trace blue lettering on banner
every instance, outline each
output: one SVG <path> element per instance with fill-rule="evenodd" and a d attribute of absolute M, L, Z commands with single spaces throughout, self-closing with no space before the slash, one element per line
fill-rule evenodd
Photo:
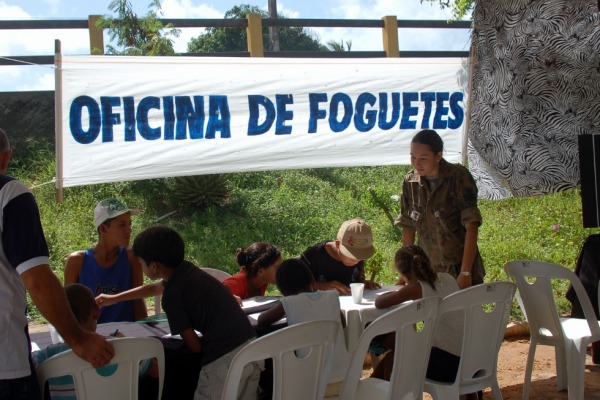
<path fill-rule="evenodd" d="M 176 134 L 175 138 L 178 140 L 182 140 L 186 139 L 186 127 L 188 127 L 190 139 L 203 139 L 203 129 L 205 117 L 204 112 L 204 96 L 193 96 L 194 104 L 192 104 L 190 97 L 184 96 L 178 96 L 175 98 L 176 118 Z M 229 115 L 229 111 L 227 107 L 226 115 Z"/>
<path fill-rule="evenodd" d="M 400 125 L 400 129 L 416 129 L 416 121 L 409 119 L 412 117 L 418 115 L 419 110 L 417 106 L 413 106 L 412 103 L 418 101 L 418 93 L 414 92 L 404 92 L 402 100 L 403 106 L 402 117 Z"/>
<path fill-rule="evenodd" d="M 72 134 L 76 141 L 82 144 L 89 144 L 96 140 L 100 132 L 101 126 L 101 113 L 98 103 L 92 98 L 88 96 L 80 96 L 72 102 L 69 114 L 69 124 Z M 83 109 L 86 109 L 89 116 L 89 126 L 87 131 L 84 130 L 82 124 Z"/>
<path fill-rule="evenodd" d="M 221 138 L 230 138 L 230 123 L 231 117 L 226 96 L 209 96 L 209 118 L 205 137 L 208 139 L 214 139 L 217 131 L 221 131 Z"/>
<path fill-rule="evenodd" d="M 169 96 L 163 96 L 163 110 L 164 120 L 163 124 L 164 132 L 164 140 L 174 140 L 175 132 L 175 110 L 174 101 L 173 97 Z"/>
<path fill-rule="evenodd" d="M 392 99 L 392 109 L 391 116 L 389 121 L 387 121 L 386 117 L 388 114 L 388 93 L 379 93 L 379 103 L 380 101 L 379 114 L 378 127 L 383 130 L 388 130 L 396 126 L 398 120 L 400 115 L 400 93 L 396 92 L 391 93 Z"/>
<path fill-rule="evenodd" d="M 271 127 L 275 119 L 275 107 L 272 101 L 265 96 L 259 95 L 248 95 L 249 114 L 249 118 L 247 134 L 250 136 L 259 135 L 268 131 Z M 258 123 L 261 112 L 260 111 L 261 106 L 265 112 L 265 120 L 260 124 Z"/>
<path fill-rule="evenodd" d="M 429 129 L 430 125 L 429 123 L 431 115 L 433 102 L 435 101 L 436 97 L 436 93 L 432 92 L 421 92 L 420 95 L 421 100 L 424 104 L 424 111 L 422 120 L 421 125 L 421 129 Z"/>
<path fill-rule="evenodd" d="M 143 138 L 147 140 L 155 140 L 160 138 L 162 134 L 160 127 L 152 128 L 149 123 L 149 113 L 151 109 L 156 109 L 160 110 L 160 106 L 161 102 L 159 97 L 149 96 L 140 100 L 137 110 L 136 117 L 138 131 Z"/>
<path fill-rule="evenodd" d="M 434 118 L 433 129 L 447 129 L 447 122 L 444 118 L 448 116 L 449 108 L 445 106 L 449 99 L 449 92 L 438 92 L 436 99 L 436 113 Z"/>
<path fill-rule="evenodd" d="M 224 138 L 231 138 L 231 116 L 227 96 L 219 95 L 209 96 L 147 96 L 137 100 L 133 97 L 102 96 L 97 99 L 87 96 L 79 96 L 72 101 L 69 113 L 69 126 L 73 137 L 79 144 L 89 144 L 99 139 L 103 142 L 112 142 L 121 138 L 115 138 L 115 127 L 123 123 L 123 141 L 134 142 L 140 138 L 147 141 L 163 140 L 170 141 Z M 356 132 L 367 132 L 377 129 L 384 131 L 394 129 L 402 130 L 427 129 L 457 129 L 462 126 L 465 116 L 463 92 L 383 92 L 375 94 L 364 92 L 355 97 L 343 92 L 334 93 L 331 97 L 326 93 L 308 93 L 308 133 L 317 133 L 320 124 L 324 124 L 333 132 L 343 132 L 352 126 Z M 257 136 L 268 132 L 274 127 L 274 135 L 291 135 L 294 128 L 294 94 L 276 94 L 273 99 L 257 94 L 247 96 L 249 116 L 247 130 L 247 136 Z"/>
<path fill-rule="evenodd" d="M 379 93 L 378 97 L 371 93 L 366 92 L 358 95 L 354 105 L 350 96 L 344 93 L 335 93 L 331 98 L 329 106 L 329 115 L 327 115 L 326 108 L 319 104 L 328 102 L 327 93 L 309 93 L 309 118 L 308 133 L 317 133 L 319 120 L 328 120 L 330 131 L 337 132 L 345 131 L 353 120 L 355 130 L 362 132 L 368 132 L 377 125 L 380 130 L 387 130 L 397 127 L 402 130 L 411 129 L 416 129 L 418 124 L 417 117 L 422 109 L 420 124 L 421 129 L 428 129 L 431 125 L 431 119 L 433 114 L 433 129 L 458 129 L 464 121 L 464 112 L 461 103 L 464 97 L 461 92 L 405 92 Z M 450 118 L 449 111 L 453 114 L 454 118 Z M 391 97 L 391 111 L 389 102 Z"/>
<path fill-rule="evenodd" d="M 317 123 L 319 119 L 325 119 L 327 114 L 326 115 L 326 111 L 319 108 L 319 103 L 326 103 L 328 98 L 326 93 L 309 93 L 309 122 L 308 133 L 313 133 L 317 132 Z"/>
<path fill-rule="evenodd" d="M 248 136 L 254 136 L 262 134 L 268 131 L 276 120 L 275 135 L 292 134 L 292 127 L 284 123 L 293 119 L 293 111 L 287 109 L 287 105 L 293 104 L 293 96 L 290 94 L 276 94 L 275 106 L 266 96 L 258 95 L 248 95 L 249 116 L 247 132 Z M 264 121 L 259 124 L 261 113 L 261 107 L 264 111 Z"/>
<path fill-rule="evenodd" d="M 138 135 L 145 140 L 156 140 L 162 138 L 166 140 L 203 139 L 214 139 L 220 131 L 220 138 L 231 138 L 231 133 L 230 129 L 231 119 L 227 96 L 217 95 L 210 95 L 208 99 L 208 112 L 205 116 L 204 103 L 204 96 L 166 96 L 162 97 L 148 96 L 139 100 L 136 108 L 134 97 L 101 96 L 99 101 L 89 96 L 79 96 L 72 101 L 69 114 L 69 125 L 72 136 L 79 144 L 89 144 L 97 140 L 101 131 L 102 135 L 102 142 L 114 142 L 114 126 L 124 123 L 124 141 L 133 142 L 137 140 Z M 163 120 L 156 119 L 163 124 L 152 127 L 150 115 L 153 109 L 162 113 Z M 83 122 L 87 113 L 89 123 L 85 130 Z M 203 130 L 206 118 L 206 135 Z"/>
<path fill-rule="evenodd" d="M 340 132 L 346 129 L 350 124 L 352 120 L 353 108 L 351 98 L 347 94 L 343 93 L 337 93 L 332 96 L 330 106 L 330 110 L 329 121 L 330 129 L 334 132 Z M 343 107 L 343 113 L 340 121 L 338 115 L 339 113 L 340 103 Z"/>
<path fill-rule="evenodd" d="M 277 120 L 275 134 L 277 135 L 288 134 L 292 134 L 292 126 L 285 125 L 285 121 L 291 121 L 293 118 L 293 111 L 287 110 L 287 104 L 293 104 L 293 96 L 290 94 L 284 95 L 278 94 L 276 95 L 277 113 Z"/>
<path fill-rule="evenodd" d="M 102 142 L 113 142 L 113 125 L 117 125 L 121 123 L 120 119 L 120 115 L 113 112 L 113 107 L 119 107 L 121 104 L 120 98 L 111 96 L 105 96 L 101 97 L 102 123 Z"/>
<path fill-rule="evenodd" d="M 461 92 L 455 92 L 450 95 L 450 102 L 449 100 L 450 109 L 455 118 L 448 118 L 448 129 L 458 129 L 462 125 L 464 118 L 464 111 L 462 107 L 461 107 L 459 103 L 464 101 L 464 94 Z"/>
<path fill-rule="evenodd" d="M 354 118 L 354 122 L 356 129 L 360 132 L 366 132 L 372 129 L 375 125 L 377 117 L 377 111 L 372 109 L 365 111 L 367 105 L 373 107 L 376 103 L 377 98 L 373 94 L 369 93 L 361 93 L 357 99 L 356 110 Z"/>
<path fill-rule="evenodd" d="M 127 142 L 131 141 L 135 141 L 136 135 L 135 107 L 135 101 L 134 97 L 128 96 L 123 98 L 124 115 L 124 121 L 125 141 Z"/>

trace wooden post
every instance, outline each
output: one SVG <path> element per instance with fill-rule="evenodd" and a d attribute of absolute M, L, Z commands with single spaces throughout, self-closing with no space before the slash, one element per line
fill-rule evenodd
<path fill-rule="evenodd" d="M 386 53 L 387 57 L 399 57 L 398 25 L 396 16 L 386 16 L 382 18 L 384 24 L 382 32 L 383 34 L 383 48 Z"/>
<path fill-rule="evenodd" d="M 251 57 L 264 57 L 264 53 L 262 31 L 262 20 L 260 14 L 248 14 L 247 17 L 248 24 L 247 31 L 247 38 L 248 50 Z"/>
<path fill-rule="evenodd" d="M 278 28 L 276 27 L 269 27 L 269 32 L 271 47 L 271 51 L 277 52 L 280 51 L 279 41 Z M 277 11 L 277 0 L 268 0 L 268 6 L 269 18 L 275 19 L 278 18 Z"/>
<path fill-rule="evenodd" d="M 104 53 L 103 29 L 99 28 L 96 24 L 102 17 L 98 15 L 90 15 L 88 18 L 88 27 L 90 39 L 90 54 L 95 55 L 103 55 Z"/>
<path fill-rule="evenodd" d="M 61 110 L 62 104 L 62 79 L 61 72 L 62 65 L 61 42 L 57 38 L 55 41 L 55 146 L 56 168 L 56 199 L 60 204 L 63 200 L 63 153 L 62 130 L 62 114 Z"/>
<path fill-rule="evenodd" d="M 466 106 L 466 112 L 464 132 L 463 136 L 462 157 L 462 165 L 467 167 L 468 159 L 468 141 L 470 132 L 471 106 L 472 102 L 473 80 L 473 75 L 474 65 L 475 59 L 476 49 L 475 45 L 471 45 L 470 50 L 468 61 L 468 85 L 467 92 L 468 100 Z"/>

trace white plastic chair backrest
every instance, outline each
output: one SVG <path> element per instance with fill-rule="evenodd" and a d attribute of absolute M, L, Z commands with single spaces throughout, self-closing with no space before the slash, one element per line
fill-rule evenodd
<path fill-rule="evenodd" d="M 509 282 L 493 282 L 478 285 L 461 290 L 447 296 L 441 301 L 438 311 L 438 318 L 442 318 L 443 314 L 460 311 L 464 316 L 463 324 L 464 328 L 458 375 L 455 384 L 461 385 L 475 385 L 480 381 L 487 381 L 496 375 L 498 356 L 501 344 L 503 340 L 516 288 L 516 284 Z"/>
<path fill-rule="evenodd" d="M 225 383 L 222 399 L 227 400 L 236 399 L 241 377 L 244 366 L 253 361 L 273 358 L 273 398 L 289 400 L 307 400 L 323 398 L 329 372 L 325 370 L 327 358 L 333 356 L 333 347 L 339 324 L 333 321 L 320 320 L 302 323 L 281 329 L 259 338 L 246 345 L 234 358 L 231 363 Z M 311 347 L 305 358 L 299 358 L 294 351 Z"/>
<path fill-rule="evenodd" d="M 164 349 L 162 344 L 158 339 L 146 337 L 116 338 L 110 341 L 114 347 L 115 353 L 110 365 L 117 364 L 117 369 L 112 375 L 104 376 L 98 374 L 97 370 L 70 350 L 52 357 L 43 362 L 37 370 L 38 383 L 43 394 L 45 382 L 50 378 L 72 375 L 78 400 L 133 399 L 138 400 L 138 386 L 140 361 L 156 358 L 159 370 L 158 391 L 158 400 L 161 397 L 164 377 Z"/>
<path fill-rule="evenodd" d="M 335 304 L 325 304 L 318 302 L 312 305 L 317 307 L 310 309 L 308 313 L 303 307 L 307 298 L 302 294 L 295 296 L 286 296 L 283 301 L 287 320 L 289 325 L 305 322 L 316 320 L 331 320 L 338 323 L 338 334 L 337 332 L 334 348 L 334 356 L 332 362 L 329 378 L 329 383 L 334 383 L 343 381 L 345 377 L 349 363 L 350 358 L 341 321 L 341 314 L 337 292 L 328 292 L 326 293 L 335 295 Z"/>
<path fill-rule="evenodd" d="M 552 286 L 552 279 L 568 280 L 574 288 L 591 331 L 595 335 L 600 335 L 600 329 L 590 300 L 580 280 L 574 272 L 563 266 L 547 262 L 528 260 L 517 260 L 505 264 L 504 268 L 509 277 L 514 280 L 518 287 L 521 300 L 530 328 L 531 334 L 542 336 L 547 340 L 551 340 L 561 343 L 565 340 L 559 317 Z"/>
<path fill-rule="evenodd" d="M 422 397 L 423 387 L 435 322 L 436 315 L 441 298 L 436 296 L 417 300 L 410 303 L 401 305 L 376 319 L 364 330 L 355 348 L 340 396 L 341 400 L 354 399 L 360 381 L 365 355 L 373 338 L 379 335 L 388 333 L 395 332 L 395 346 L 393 370 L 387 395 L 387 399 L 414 399 Z"/>
<path fill-rule="evenodd" d="M 225 280 L 227 278 L 231 276 L 230 274 L 224 271 L 212 268 L 204 268 L 203 266 L 202 270 L 212 276 L 219 280 L 221 282 Z"/>

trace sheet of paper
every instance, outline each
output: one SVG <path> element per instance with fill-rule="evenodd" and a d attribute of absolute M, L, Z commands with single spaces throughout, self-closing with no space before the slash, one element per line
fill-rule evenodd
<path fill-rule="evenodd" d="M 162 338 L 173 339 L 183 340 L 181 336 L 182 335 L 177 335 L 167 334 L 163 336 L 162 337 Z M 198 337 L 202 337 L 203 335 L 199 331 L 195 331 Z"/>
<path fill-rule="evenodd" d="M 258 296 L 243 300 L 243 304 L 242 308 L 244 312 L 248 315 L 253 313 L 265 311 L 275 306 L 279 301 L 281 297 L 269 296 Z"/>

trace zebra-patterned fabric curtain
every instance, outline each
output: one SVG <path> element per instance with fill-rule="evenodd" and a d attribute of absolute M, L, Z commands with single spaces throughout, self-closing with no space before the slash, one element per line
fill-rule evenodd
<path fill-rule="evenodd" d="M 470 109 L 468 156 L 470 169 L 477 182 L 481 198 L 496 199 L 512 196 L 519 197 L 552 193 L 579 186 L 577 134 L 600 134 L 600 14 L 597 0 L 477 0 L 473 16 L 474 20 L 472 43 L 475 47 Z"/>

